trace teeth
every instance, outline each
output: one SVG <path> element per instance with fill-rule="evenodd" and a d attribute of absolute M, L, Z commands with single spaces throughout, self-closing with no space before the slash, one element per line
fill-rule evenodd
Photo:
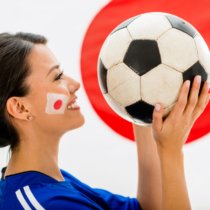
<path fill-rule="evenodd" d="M 75 102 L 67 107 L 67 109 L 70 109 L 78 107 L 76 100 Z"/>

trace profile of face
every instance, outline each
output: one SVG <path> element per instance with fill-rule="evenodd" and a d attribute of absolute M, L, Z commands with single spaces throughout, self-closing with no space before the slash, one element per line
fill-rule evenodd
<path fill-rule="evenodd" d="M 30 88 L 30 93 L 25 97 L 12 97 L 8 100 L 7 104 L 7 108 L 10 114 L 13 114 L 15 122 L 19 128 L 24 124 L 27 128 L 26 123 L 31 123 L 30 125 L 38 132 L 51 135 L 57 135 L 59 136 L 70 130 L 72 130 L 82 126 L 84 123 L 84 117 L 80 110 L 81 109 L 67 109 L 67 105 L 71 102 L 77 97 L 76 92 L 80 87 L 80 83 L 76 81 L 70 77 L 64 74 L 58 78 L 59 74 L 62 72 L 59 66 L 59 62 L 51 51 L 46 45 L 42 44 L 35 44 L 32 49 L 27 58 L 28 63 L 31 70 L 32 70 L 32 74 L 28 77 L 26 81 Z M 32 120 L 27 121 L 27 116 L 31 116 Z"/>

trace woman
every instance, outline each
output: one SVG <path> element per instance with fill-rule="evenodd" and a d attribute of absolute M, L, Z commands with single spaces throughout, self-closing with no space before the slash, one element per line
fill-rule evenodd
<path fill-rule="evenodd" d="M 190 85 L 189 81 L 185 81 L 181 90 L 178 101 L 169 116 L 163 121 L 163 107 L 158 103 L 153 113 L 153 120 L 152 129 L 133 125 L 137 144 L 140 176 L 139 180 L 137 198 L 130 198 L 117 195 L 101 189 L 94 189 L 83 183 L 64 170 L 59 169 L 58 162 L 58 150 L 60 140 L 64 133 L 82 126 L 85 120 L 76 103 L 76 92 L 80 87 L 79 83 L 61 72 L 58 61 L 46 45 L 47 39 L 43 36 L 27 33 L 18 33 L 14 35 L 3 33 L 0 38 L 0 147 L 10 145 L 12 156 L 7 167 L 2 169 L 2 176 L 0 184 L 0 209 L 8 210 L 31 209 L 61 209 L 87 210 L 94 209 L 131 209 L 156 210 L 191 209 L 187 191 L 184 173 L 182 148 L 193 124 L 205 108 L 209 100 L 208 90 L 209 84 L 205 82 L 198 100 L 198 93 L 200 86 L 200 77 L 196 75 L 190 94 L 189 100 L 187 100 Z"/>

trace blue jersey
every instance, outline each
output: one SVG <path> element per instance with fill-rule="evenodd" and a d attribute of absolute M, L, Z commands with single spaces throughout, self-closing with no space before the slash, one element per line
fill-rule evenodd
<path fill-rule="evenodd" d="M 3 180 L 3 174 L 6 168 L 5 166 L 2 170 L 2 175 L 0 183 L 0 210 L 69 210 L 136 210 L 141 210 L 140 206 L 136 198 L 131 198 L 111 193 L 105 190 L 96 188 L 92 188 L 87 185 L 83 183 L 67 172 L 61 169 L 60 170 L 65 180 L 66 181 L 59 181 L 47 175 L 40 172 L 34 171 L 28 171 L 11 175 L 6 176 L 5 180 Z"/>

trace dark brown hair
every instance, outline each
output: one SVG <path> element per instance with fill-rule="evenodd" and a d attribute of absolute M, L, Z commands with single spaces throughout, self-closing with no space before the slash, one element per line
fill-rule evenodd
<path fill-rule="evenodd" d="M 10 146 L 10 150 L 14 150 L 18 146 L 19 140 L 19 136 L 17 131 L 10 121 L 6 107 L 7 100 L 11 97 L 15 96 L 19 97 L 23 97 L 27 95 L 30 91 L 30 87 L 26 83 L 26 78 L 32 73 L 27 62 L 26 57 L 30 52 L 34 44 L 46 44 L 47 40 L 44 36 L 28 33 L 19 32 L 15 34 L 5 33 L 0 33 L 0 148 L 7 146 Z"/>

